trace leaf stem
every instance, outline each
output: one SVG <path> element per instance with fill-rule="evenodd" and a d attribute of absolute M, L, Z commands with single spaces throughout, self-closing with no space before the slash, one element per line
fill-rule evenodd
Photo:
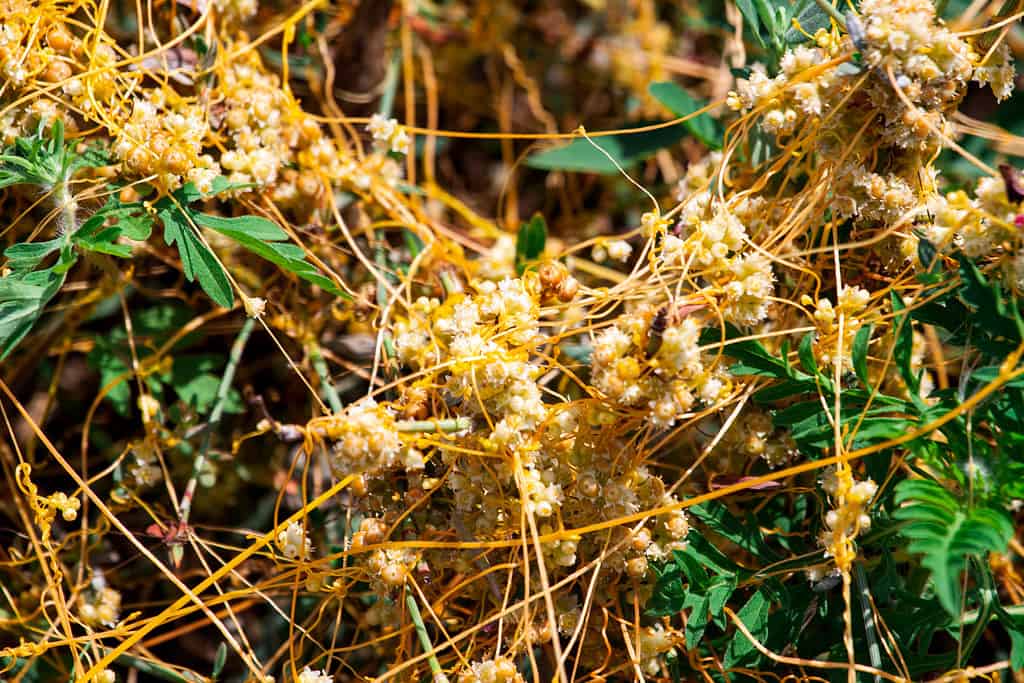
<path fill-rule="evenodd" d="M 337 414 L 343 412 L 343 404 L 330 378 L 329 371 L 325 360 L 322 355 L 318 344 L 312 339 L 307 345 L 307 353 L 309 354 L 313 367 L 321 381 L 323 393 L 329 404 L 333 412 Z"/>
<path fill-rule="evenodd" d="M 411 592 L 406 592 L 406 604 L 411 616 L 416 631 L 423 649 L 428 656 L 428 662 L 432 673 L 436 679 L 443 673 L 439 663 L 434 653 L 434 649 L 428 634 L 415 598 Z"/>
<path fill-rule="evenodd" d="M 190 513 L 191 507 L 199 476 L 205 465 L 207 455 L 212 439 L 212 435 L 222 416 L 227 397 L 246 344 L 254 328 L 255 319 L 247 317 L 231 349 L 227 365 L 218 387 L 215 404 L 211 413 L 203 440 L 193 462 L 193 469 L 180 503 L 179 518 L 181 525 L 187 525 Z"/>
<path fill-rule="evenodd" d="M 816 4 L 834 20 L 841 26 L 846 26 L 846 20 L 841 12 L 827 0 L 815 0 Z"/>

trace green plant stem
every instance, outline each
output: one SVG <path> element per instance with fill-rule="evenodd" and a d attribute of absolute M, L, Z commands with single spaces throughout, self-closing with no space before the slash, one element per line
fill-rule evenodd
<path fill-rule="evenodd" d="M 841 12 L 827 0 L 815 0 L 817 5 L 841 26 L 846 26 L 846 20 Z"/>
<path fill-rule="evenodd" d="M 471 428 L 472 424 L 471 418 L 462 417 L 460 418 L 454 418 L 438 420 L 401 421 L 394 424 L 398 432 L 409 433 L 419 432 L 422 433 L 450 433 L 462 431 Z"/>
<path fill-rule="evenodd" d="M 135 669 L 141 673 L 159 679 L 176 683 L 195 683 L 204 679 L 199 676 L 183 675 L 173 670 L 168 668 L 129 654 L 122 654 L 116 660 L 118 664 Z"/>
<path fill-rule="evenodd" d="M 432 673 L 436 676 L 442 673 L 440 665 L 434 653 L 434 649 L 431 642 L 414 596 L 410 592 L 406 592 L 406 604 L 408 608 L 416 631 L 423 649 L 428 656 L 428 662 Z"/>
<path fill-rule="evenodd" d="M 387 271 L 387 254 L 383 245 L 387 243 L 384 240 L 383 233 L 377 233 L 375 236 L 377 240 L 377 244 L 375 248 L 375 262 L 380 270 L 380 277 L 386 278 L 394 284 L 395 280 Z M 387 292 L 382 281 L 377 281 L 376 298 L 378 307 L 383 311 L 386 307 L 388 302 L 387 297 Z M 390 359 L 395 359 L 397 355 L 390 335 L 385 329 L 382 333 L 382 340 L 386 355 Z"/>
<path fill-rule="evenodd" d="M 194 459 L 192 473 L 180 503 L 179 519 L 182 525 L 187 525 L 194 495 L 200 474 L 205 465 L 207 455 L 212 439 L 212 435 L 222 416 L 227 397 L 246 344 L 254 328 L 255 319 L 247 317 L 232 346 L 227 365 L 218 388 L 215 404 L 209 418 L 207 428 L 201 445 Z"/>
<path fill-rule="evenodd" d="M 334 413 L 340 413 L 343 409 L 343 404 L 329 376 L 329 370 L 318 345 L 314 340 L 307 344 L 307 351 L 310 357 L 313 367 L 321 381 L 325 397 Z"/>

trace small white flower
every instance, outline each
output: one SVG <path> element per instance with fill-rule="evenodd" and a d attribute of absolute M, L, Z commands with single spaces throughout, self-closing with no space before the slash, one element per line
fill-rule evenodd
<path fill-rule="evenodd" d="M 277 537 L 277 543 L 280 548 L 282 553 L 289 559 L 307 559 L 311 551 L 311 544 L 299 522 L 294 521 L 289 524 L 287 528 L 279 533 Z"/>
<path fill-rule="evenodd" d="M 373 115 L 367 127 L 367 131 L 370 132 L 374 140 L 384 142 L 388 142 L 395 133 L 398 125 L 396 119 L 389 119 L 378 113 Z"/>
<path fill-rule="evenodd" d="M 322 670 L 313 670 L 309 667 L 307 665 L 299 675 L 298 683 L 333 683 L 335 679 Z"/>
<path fill-rule="evenodd" d="M 609 257 L 620 262 L 625 262 L 629 257 L 632 251 L 632 247 L 628 242 L 621 240 L 617 240 L 607 244 L 607 252 Z"/>

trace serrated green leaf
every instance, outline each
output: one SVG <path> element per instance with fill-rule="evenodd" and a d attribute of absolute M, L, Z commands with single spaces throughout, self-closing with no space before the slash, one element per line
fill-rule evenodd
<path fill-rule="evenodd" d="M 649 93 L 675 115 L 681 117 L 689 115 L 705 106 L 707 102 L 693 98 L 685 89 L 673 82 L 660 82 L 649 85 Z M 704 113 L 689 119 L 683 123 L 687 130 L 711 150 L 720 150 L 722 146 L 722 132 L 717 122 L 708 113 Z"/>
<path fill-rule="evenodd" d="M 64 239 L 59 237 L 48 241 L 16 244 L 7 248 L 2 254 L 8 259 L 6 266 L 16 271 L 29 271 L 34 268 L 51 253 L 61 248 L 64 243 Z"/>
<path fill-rule="evenodd" d="M 213 230 L 230 238 L 246 249 L 289 272 L 307 281 L 317 285 L 336 296 L 347 297 L 331 280 L 318 271 L 316 267 L 305 260 L 305 253 L 300 247 L 285 241 L 289 239 L 287 234 L 278 226 L 265 218 L 254 216 L 246 216 L 227 218 L 197 213 L 194 218 L 199 225 Z"/>
<path fill-rule="evenodd" d="M 28 333 L 41 316 L 47 304 L 57 293 L 64 282 L 66 270 L 58 273 L 56 267 L 22 275 L 12 274 L 0 279 L 0 360 L 6 358 Z"/>
<path fill-rule="evenodd" d="M 232 289 L 227 277 L 212 251 L 197 237 L 182 210 L 170 198 L 164 198 L 157 203 L 157 214 L 164 226 L 164 240 L 170 246 L 177 245 L 182 262 L 184 274 L 189 281 L 198 281 L 200 285 L 217 304 L 228 309 L 234 302 Z"/>

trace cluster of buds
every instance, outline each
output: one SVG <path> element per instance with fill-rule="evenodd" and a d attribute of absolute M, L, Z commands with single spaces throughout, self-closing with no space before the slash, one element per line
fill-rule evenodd
<path fill-rule="evenodd" d="M 579 291 L 579 283 L 568 271 L 565 265 L 557 261 L 546 261 L 538 267 L 537 273 L 541 287 L 541 300 L 557 299 L 562 302 L 571 302 Z"/>
<path fill-rule="evenodd" d="M 526 680 L 518 671 L 513 660 L 507 657 L 497 657 L 495 658 L 471 663 L 467 668 L 457 674 L 457 683 L 522 683 Z"/>
<path fill-rule="evenodd" d="M 110 588 L 100 574 L 95 574 L 88 589 L 81 594 L 78 599 L 78 615 L 83 624 L 92 628 L 103 626 L 112 627 L 118 620 L 121 604 L 121 595 L 117 590 Z"/>

